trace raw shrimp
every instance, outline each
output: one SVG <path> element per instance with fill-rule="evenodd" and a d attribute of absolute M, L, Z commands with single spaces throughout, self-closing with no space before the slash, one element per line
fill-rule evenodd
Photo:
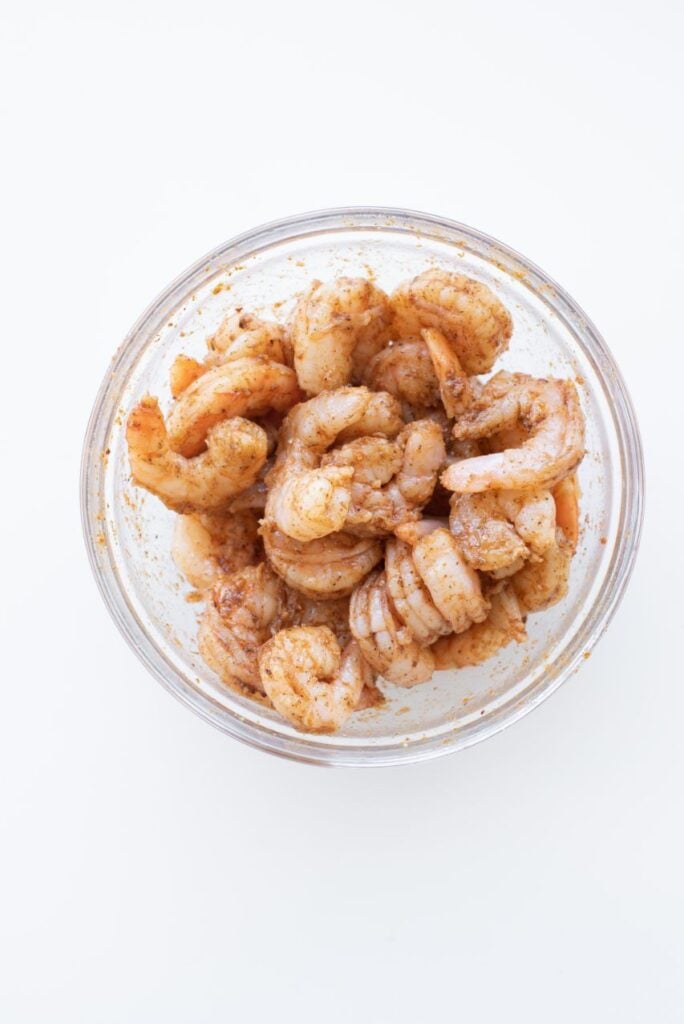
<path fill-rule="evenodd" d="M 252 511 L 244 511 L 233 514 L 223 515 L 197 514 L 181 515 L 176 520 L 171 552 L 176 565 L 191 585 L 201 591 L 208 589 L 221 578 L 256 562 L 262 545 L 258 535 L 259 517 Z"/>
<path fill-rule="evenodd" d="M 284 328 L 275 322 L 264 321 L 253 315 L 239 310 L 224 319 L 215 333 L 207 341 L 209 352 L 208 360 L 215 364 L 222 363 L 247 356 L 264 356 L 276 362 L 291 365 L 291 361 L 288 357 L 288 345 Z"/>
<path fill-rule="evenodd" d="M 191 384 L 211 368 L 245 356 L 263 356 L 280 363 L 291 364 L 288 354 L 284 329 L 277 323 L 265 322 L 250 314 L 238 312 L 224 319 L 214 335 L 206 341 L 210 352 L 202 362 L 181 353 L 175 358 L 170 371 L 170 388 L 172 397 L 177 399 Z"/>
<path fill-rule="evenodd" d="M 351 500 L 344 524 L 345 528 L 353 532 L 374 534 L 390 532 L 401 523 L 416 517 L 417 510 L 430 499 L 445 457 L 445 449 L 441 430 L 437 424 L 428 419 L 406 425 L 394 442 L 381 437 L 368 437 L 357 439 L 329 453 L 322 460 L 322 466 L 353 466 L 353 476 L 350 486 Z"/>
<path fill-rule="evenodd" d="M 556 519 L 555 504 L 549 490 L 536 490 L 527 492 L 517 491 L 482 492 L 477 494 L 453 494 L 451 502 L 450 528 L 469 563 L 477 570 L 504 575 L 517 570 L 529 556 L 538 557 L 554 543 Z"/>
<path fill-rule="evenodd" d="M 488 287 L 479 281 L 438 268 L 432 268 L 400 286 L 390 298 L 395 314 L 395 328 L 400 337 L 418 337 L 422 328 L 436 328 L 444 334 L 449 344 L 457 356 L 464 371 L 468 376 L 489 371 L 497 357 L 507 349 L 512 332 L 512 322 L 509 313 Z"/>
<path fill-rule="evenodd" d="M 348 384 L 353 379 L 359 379 L 361 371 L 387 340 L 391 314 L 387 295 L 366 279 L 341 277 L 327 284 L 315 280 L 298 302 L 293 314 L 290 329 L 294 350 L 294 363 L 301 388 L 313 395 Z"/>
<path fill-rule="evenodd" d="M 566 540 L 571 546 L 574 554 L 577 545 L 579 534 L 579 502 L 580 490 L 576 474 L 572 474 L 556 485 L 553 489 L 552 494 L 555 505 L 556 515 L 556 522 L 562 531 Z"/>
<path fill-rule="evenodd" d="M 207 451 L 189 460 L 170 449 L 164 420 L 156 399 L 147 395 L 129 414 L 126 433 L 132 477 L 134 482 L 155 494 L 170 508 L 178 512 L 213 511 L 224 509 L 230 498 L 247 488 L 255 481 L 266 458 L 267 440 L 265 432 L 251 421 L 237 417 L 213 427 L 206 437 Z"/>
<path fill-rule="evenodd" d="M 171 412 L 168 423 L 169 444 L 173 450 L 188 458 L 203 452 L 208 431 L 218 422 L 237 416 L 257 417 L 272 410 L 285 411 L 302 398 L 293 370 L 263 356 L 246 356 L 212 368 L 197 379 L 181 394 Z"/>
<path fill-rule="evenodd" d="M 554 543 L 547 548 L 538 561 L 528 563 L 513 577 L 511 582 L 522 607 L 531 612 L 542 610 L 560 601 L 567 594 L 572 557 L 576 549 L 579 532 L 579 488 L 576 476 L 572 475 L 555 486 L 552 492 L 556 510 L 556 526 Z"/>
<path fill-rule="evenodd" d="M 330 392 L 325 392 L 293 409 L 284 422 L 274 468 L 268 479 L 269 491 L 266 509 L 266 518 L 294 540 L 310 541 L 340 530 L 344 525 L 351 502 L 351 483 L 354 473 L 352 466 L 320 466 L 321 458 L 326 450 L 346 428 L 357 427 L 366 434 L 368 424 L 383 430 L 386 435 L 396 434 L 401 429 L 401 420 L 396 400 L 387 395 L 371 393 L 366 387 L 346 387 Z"/>
<path fill-rule="evenodd" d="M 450 529 L 469 564 L 477 570 L 494 573 L 511 568 L 515 571 L 529 555 L 529 549 L 499 506 L 496 492 L 487 492 L 482 494 L 453 495 L 451 500 Z"/>
<path fill-rule="evenodd" d="M 437 608 L 414 563 L 411 546 L 396 537 L 387 541 L 385 555 L 385 569 L 388 591 L 393 605 L 398 615 L 416 640 L 425 645 L 431 644 L 440 636 L 451 632 L 452 627 Z"/>
<path fill-rule="evenodd" d="M 349 597 L 325 600 L 308 598 L 290 588 L 288 595 L 288 622 L 303 626 L 327 626 L 333 631 L 340 647 L 343 651 L 352 638 L 349 623 Z M 383 693 L 375 684 L 373 670 L 368 666 L 369 672 L 362 692 L 355 710 L 362 710 L 382 705 L 385 699 Z"/>
<path fill-rule="evenodd" d="M 264 688 L 276 710 L 301 731 L 319 733 L 329 733 L 339 729 L 358 705 L 365 683 L 372 683 L 372 671 L 362 656 L 357 643 L 351 640 L 342 652 L 334 634 L 327 626 L 297 626 L 280 631 L 262 647 L 259 653 L 259 666 Z"/>
<path fill-rule="evenodd" d="M 390 341 L 387 346 L 380 350 L 366 367 L 362 369 L 362 381 L 373 389 L 386 391 L 398 399 L 402 404 L 405 419 L 414 418 L 414 410 L 419 414 L 425 410 L 438 407 L 440 400 L 439 385 L 430 354 L 424 341 L 418 338 L 395 342 Z"/>
<path fill-rule="evenodd" d="M 247 567 L 233 574 L 215 586 L 210 603 L 201 621 L 199 637 L 200 652 L 207 663 L 228 685 L 237 683 L 264 692 L 259 672 L 258 650 L 280 627 L 280 618 L 285 608 L 286 588 L 282 581 L 265 562 L 257 566 Z"/>
<path fill-rule="evenodd" d="M 193 358 L 181 353 L 175 359 L 170 370 L 170 388 L 173 399 L 176 399 L 196 380 L 205 373 L 208 368 L 206 365 Z"/>
<path fill-rule="evenodd" d="M 358 537 L 343 533 L 337 533 L 306 543 L 294 540 L 275 527 L 265 524 L 260 528 L 267 556 L 273 567 L 289 586 L 310 597 L 325 600 L 348 595 L 383 557 L 382 545 L 377 539 L 370 537 Z"/>
<path fill-rule="evenodd" d="M 536 379 L 523 374 L 499 372 L 485 385 L 479 399 L 456 423 L 453 434 L 456 439 L 483 438 L 520 423 L 530 432 L 522 446 L 470 459 L 449 466 L 442 476 L 442 483 L 452 491 L 470 493 L 496 489 L 525 489 L 551 486 L 573 471 L 584 455 L 584 422 L 575 386 L 571 381 Z"/>
<path fill-rule="evenodd" d="M 522 643 L 526 638 L 525 622 L 519 603 L 511 586 L 505 586 L 500 590 L 491 594 L 490 600 L 491 607 L 486 619 L 471 626 L 463 632 L 439 639 L 432 647 L 436 668 L 440 670 L 473 666 L 485 661 L 511 642 Z"/>
<path fill-rule="evenodd" d="M 350 627 L 363 655 L 373 668 L 380 673 L 389 681 L 401 686 L 408 687 L 427 681 L 432 675 L 434 668 L 434 658 L 429 648 L 421 646 L 397 617 L 388 594 L 385 572 L 374 572 L 353 593 L 350 604 Z"/>
<path fill-rule="evenodd" d="M 455 539 L 448 530 L 441 528 L 433 531 L 418 540 L 413 549 L 413 560 L 417 570 L 426 585 L 437 608 L 456 633 L 462 632 L 473 623 L 483 621 L 486 617 L 489 606 L 482 593 L 480 582 L 476 572 L 468 564 Z"/>
<path fill-rule="evenodd" d="M 448 417 L 452 418 L 462 415 L 472 402 L 472 390 L 468 379 L 454 350 L 450 345 L 442 332 L 434 328 L 427 328 L 422 331 L 422 337 L 430 355 L 438 383 L 443 406 Z"/>
<path fill-rule="evenodd" d="M 562 599 L 567 594 L 571 560 L 573 555 L 573 548 L 561 529 L 557 528 L 554 544 L 546 550 L 539 560 L 527 562 L 511 579 L 511 585 L 524 611 L 533 612 L 552 606 Z"/>

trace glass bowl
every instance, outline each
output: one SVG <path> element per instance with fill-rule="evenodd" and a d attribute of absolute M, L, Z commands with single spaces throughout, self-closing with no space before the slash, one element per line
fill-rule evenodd
<path fill-rule="evenodd" d="M 537 267 L 501 243 L 459 223 L 399 209 L 351 208 L 312 213 L 262 226 L 227 242 L 189 268 L 160 295 L 135 324 L 114 357 L 97 396 L 87 430 L 82 463 L 82 518 L 88 553 L 100 591 L 122 635 L 155 677 L 191 710 L 230 735 L 275 754 L 324 765 L 373 766 L 423 760 L 460 749 L 492 735 L 533 709 L 574 672 L 607 626 L 628 582 L 638 545 L 642 515 L 643 475 L 641 444 L 632 406 L 617 366 L 596 329 L 575 302 Z M 169 366 L 180 351 L 202 357 L 206 337 L 235 305 L 267 317 L 286 318 L 294 296 L 314 278 L 371 274 L 386 291 L 435 263 L 487 282 L 515 319 L 511 347 L 496 366 L 540 376 L 574 377 L 587 420 L 587 454 L 580 468 L 582 527 L 567 597 L 553 608 L 528 618 L 529 642 L 510 646 L 480 667 L 437 673 L 431 682 L 408 690 L 385 684 L 386 706 L 355 713 L 340 733 L 322 736 L 301 734 L 272 711 L 224 687 L 198 656 L 195 619 L 203 606 L 187 602 L 188 589 L 169 555 L 173 515 L 154 497 L 130 485 L 124 424 L 129 409 L 147 392 L 169 405 Z"/>

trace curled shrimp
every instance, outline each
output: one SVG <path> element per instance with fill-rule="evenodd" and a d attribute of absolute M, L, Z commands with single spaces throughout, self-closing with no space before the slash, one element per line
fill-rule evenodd
<path fill-rule="evenodd" d="M 400 401 L 405 419 L 419 418 L 424 411 L 438 407 L 440 402 L 439 384 L 427 346 L 420 337 L 395 342 L 391 341 L 375 355 L 373 359 L 362 369 L 362 381 L 373 389 L 388 392 Z"/>
<path fill-rule="evenodd" d="M 257 417 L 271 411 L 286 411 L 301 398 L 294 371 L 288 367 L 262 356 L 245 356 L 215 367 L 200 376 L 182 392 L 171 412 L 168 422 L 168 437 L 170 448 L 187 458 L 203 452 L 209 429 L 219 422 L 236 416 Z"/>
<path fill-rule="evenodd" d="M 293 539 L 306 542 L 337 532 L 344 526 L 351 502 L 351 486 L 354 470 L 351 466 L 321 466 L 322 455 L 346 429 L 366 435 L 369 425 L 389 436 L 397 434 L 402 425 L 397 403 L 391 396 L 373 393 L 364 387 L 344 387 L 331 392 L 325 392 L 298 406 L 289 413 L 283 425 L 276 461 L 268 482 L 270 488 L 266 509 L 266 518 Z"/>
<path fill-rule="evenodd" d="M 246 567 L 223 580 L 215 586 L 212 597 L 201 619 L 198 637 L 200 653 L 210 668 L 217 673 L 225 684 L 240 689 L 246 687 L 265 693 L 259 673 L 258 650 L 280 628 L 280 618 L 285 608 L 286 586 L 265 562 L 256 566 Z"/>
<path fill-rule="evenodd" d="M 260 649 L 259 656 L 260 675 L 267 694 L 276 710 L 297 728 L 306 732 L 329 733 L 338 730 L 357 707 L 365 684 L 372 683 L 372 671 L 362 656 L 357 644 L 353 640 L 341 651 L 334 633 L 326 626 L 298 626 L 281 630 Z"/>
<path fill-rule="evenodd" d="M 249 510 L 231 514 L 195 514 L 181 515 L 176 520 L 171 551 L 175 564 L 191 585 L 201 591 L 211 588 L 219 579 L 254 563 L 259 555 L 261 544 L 258 536 L 259 520 L 254 512 Z"/>
<path fill-rule="evenodd" d="M 488 372 L 496 358 L 506 350 L 512 333 L 512 322 L 508 311 L 485 284 L 470 278 L 438 268 L 432 268 L 400 286 L 390 298 L 395 314 L 395 326 L 400 337 L 418 337 L 422 328 L 435 328 L 442 332 L 468 376 Z"/>
<path fill-rule="evenodd" d="M 351 500 L 344 523 L 345 529 L 353 532 L 376 534 L 390 532 L 403 522 L 416 517 L 418 510 L 429 501 L 445 458 L 445 448 L 440 427 L 429 419 L 407 424 L 394 441 L 374 436 L 357 439 L 329 453 L 323 459 L 322 466 L 353 466 L 353 476 L 350 483 Z"/>
<path fill-rule="evenodd" d="M 529 434 L 521 446 L 462 461 L 448 467 L 442 476 L 444 486 L 455 492 L 478 492 L 495 489 L 526 489 L 551 486 L 573 472 L 584 455 L 584 422 L 575 385 L 571 381 L 536 379 L 523 374 L 500 372 L 487 383 L 473 406 L 456 422 L 453 436 L 458 439 L 483 438 L 521 423 Z"/>
<path fill-rule="evenodd" d="M 344 650 L 352 638 L 349 623 L 349 597 L 322 600 L 304 596 L 300 592 L 290 589 L 288 593 L 288 609 L 287 613 L 288 625 L 292 623 L 301 626 L 326 626 L 333 632 L 341 649 Z M 362 710 L 379 707 L 385 700 L 383 693 L 375 684 L 374 673 L 367 664 L 368 672 L 361 695 L 355 710 Z"/>
<path fill-rule="evenodd" d="M 572 558 L 576 549 L 579 532 L 579 490 L 576 478 L 573 474 L 555 486 L 553 490 L 553 498 L 556 510 L 556 526 L 553 543 L 547 547 L 537 560 L 529 562 L 511 578 L 511 584 L 524 611 L 533 612 L 547 608 L 557 603 L 567 594 Z"/>
<path fill-rule="evenodd" d="M 316 279 L 298 302 L 291 320 L 290 331 L 294 349 L 294 363 L 301 387 L 311 395 L 338 388 L 360 377 L 360 372 L 387 340 L 391 314 L 387 295 L 366 279 L 341 277 L 326 285 Z"/>
<path fill-rule="evenodd" d="M 216 332 L 207 341 L 210 362 L 221 363 L 248 356 L 263 356 L 279 363 L 291 365 L 289 344 L 285 330 L 279 323 L 262 320 L 254 315 L 238 310 L 223 320 Z"/>
<path fill-rule="evenodd" d="M 422 337 L 431 358 L 439 388 L 443 406 L 448 417 L 453 418 L 461 415 L 472 402 L 472 388 L 457 355 L 442 332 L 434 328 L 427 328 L 422 331 Z"/>
<path fill-rule="evenodd" d="M 196 380 L 213 367 L 246 356 L 263 356 L 280 363 L 291 364 L 284 328 L 277 323 L 263 321 L 252 315 L 237 310 L 233 315 L 226 317 L 217 330 L 207 341 L 209 352 L 203 362 L 181 353 L 175 359 L 170 370 L 170 389 L 173 398 L 177 399 Z"/>
<path fill-rule="evenodd" d="M 521 643 L 525 641 L 526 633 L 524 617 L 512 586 L 506 586 L 490 595 L 490 611 L 483 621 L 472 625 L 462 633 L 440 638 L 432 647 L 437 670 L 467 667 L 477 665 L 491 657 L 511 642 Z"/>
<path fill-rule="evenodd" d="M 431 596 L 435 605 L 455 633 L 462 632 L 472 624 L 483 621 L 486 617 L 489 606 L 483 594 L 478 576 L 466 560 L 452 534 L 444 528 L 438 528 L 418 539 L 413 549 L 413 561 Z"/>
<path fill-rule="evenodd" d="M 273 567 L 289 586 L 310 597 L 324 600 L 348 595 L 383 557 L 382 545 L 376 538 L 354 536 L 344 533 L 336 533 L 305 543 L 294 540 L 272 525 L 264 524 L 260 530 L 267 556 Z"/>
<path fill-rule="evenodd" d="M 265 432 L 251 421 L 237 417 L 212 427 L 206 437 L 206 452 L 189 459 L 171 450 L 163 417 L 156 399 L 147 395 L 131 412 L 127 422 L 126 438 L 133 481 L 158 496 L 168 507 L 177 512 L 214 511 L 224 508 L 231 497 L 246 489 L 255 481 L 266 458 L 267 440 Z"/>
<path fill-rule="evenodd" d="M 539 489 L 533 491 L 490 491 L 473 494 L 453 494 L 451 501 L 450 527 L 466 558 L 475 569 L 503 576 L 517 571 L 528 558 L 541 556 L 555 541 L 556 509 L 551 492 Z"/>
<path fill-rule="evenodd" d="M 350 604 L 350 627 L 363 655 L 372 667 L 389 681 L 401 686 L 408 687 L 427 681 L 431 676 L 434 669 L 434 658 L 429 648 L 421 646 L 397 616 L 388 593 L 385 572 L 374 572 L 353 593 Z"/>
<path fill-rule="evenodd" d="M 425 645 L 432 644 L 439 636 L 452 632 L 452 627 L 436 606 L 426 585 L 415 567 L 411 545 L 397 538 L 387 540 L 385 555 L 385 568 L 387 587 L 393 606 L 397 614 L 416 640 Z"/>

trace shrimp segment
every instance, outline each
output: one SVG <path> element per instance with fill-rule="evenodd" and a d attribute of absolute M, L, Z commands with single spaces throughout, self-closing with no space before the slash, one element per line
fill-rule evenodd
<path fill-rule="evenodd" d="M 505 586 L 499 591 L 492 594 L 490 599 L 491 605 L 488 615 L 484 621 L 472 625 L 464 632 L 439 639 L 432 647 L 437 670 L 457 668 L 477 665 L 491 657 L 510 642 L 523 643 L 527 636 L 523 615 L 514 591 L 511 586 Z"/>
<path fill-rule="evenodd" d="M 180 396 L 170 415 L 168 424 L 169 444 L 173 450 L 186 457 L 192 457 L 203 451 L 210 428 L 223 420 L 238 416 L 257 417 L 273 410 L 285 412 L 301 398 L 294 371 L 263 356 L 246 356 L 212 368 L 195 380 Z"/>
<path fill-rule="evenodd" d="M 352 632 L 366 660 L 389 681 L 401 686 L 408 687 L 427 681 L 431 676 L 434 669 L 434 658 L 429 648 L 423 647 L 414 640 L 410 632 L 401 624 L 394 611 L 388 595 L 385 572 L 371 574 L 354 592 L 350 604 L 350 624 Z"/>
<path fill-rule="evenodd" d="M 276 710 L 299 730 L 316 733 L 330 733 L 340 728 L 358 705 L 365 683 L 372 684 L 372 673 L 355 642 L 351 640 L 342 653 L 334 633 L 326 626 L 300 626 L 281 630 L 260 649 L 259 666 L 264 687 Z"/>
<path fill-rule="evenodd" d="M 227 685 L 247 686 L 264 693 L 258 662 L 258 649 L 277 631 L 285 606 L 286 586 L 265 562 L 255 567 L 246 567 L 216 585 L 210 602 L 201 620 L 199 639 L 200 652 L 207 663 Z"/>
<path fill-rule="evenodd" d="M 353 467 L 353 475 L 350 485 L 351 500 L 344 523 L 345 529 L 364 534 L 374 534 L 390 532 L 400 524 L 416 517 L 418 509 L 429 501 L 445 458 L 445 450 L 441 429 L 429 419 L 408 424 L 393 442 L 381 437 L 365 437 L 349 443 L 327 454 L 322 461 L 323 466 Z"/>
<path fill-rule="evenodd" d="M 225 507 L 229 499 L 254 483 L 266 459 L 267 439 L 265 432 L 251 421 L 237 417 L 212 428 L 206 438 L 207 451 L 189 460 L 170 449 L 165 423 L 156 398 L 146 396 L 129 414 L 126 433 L 131 471 L 133 481 L 156 495 L 171 509 L 178 512 L 215 511 Z"/>
<path fill-rule="evenodd" d="M 338 388 L 349 383 L 386 342 L 391 315 L 387 296 L 366 279 L 341 277 L 327 285 L 316 280 L 300 299 L 294 311 L 290 327 L 294 350 L 294 363 L 301 387 L 311 395 Z"/>
<path fill-rule="evenodd" d="M 431 644 L 440 636 L 451 632 L 452 627 L 437 608 L 430 593 L 417 570 L 413 560 L 411 546 L 396 538 L 387 541 L 385 556 L 385 567 L 387 587 L 394 609 L 416 640 L 425 645 Z"/>
<path fill-rule="evenodd" d="M 441 331 L 431 328 L 427 328 L 422 331 L 422 337 L 430 355 L 438 382 L 443 405 L 448 417 L 453 418 L 461 415 L 472 402 L 472 392 L 468 379 L 456 354 Z"/>
<path fill-rule="evenodd" d="M 354 470 L 352 466 L 321 465 L 321 459 L 326 450 L 345 429 L 356 428 L 366 434 L 369 423 L 390 435 L 397 433 L 402 425 L 396 401 L 388 395 L 374 394 L 364 387 L 344 387 L 332 392 L 325 392 L 294 408 L 285 420 L 274 467 L 268 481 L 270 488 L 266 509 L 266 518 L 293 539 L 305 542 L 314 540 L 343 529 L 351 502 L 351 486 Z"/>
<path fill-rule="evenodd" d="M 492 491 L 479 494 L 453 495 L 451 501 L 450 528 L 469 564 L 478 571 L 497 573 L 512 568 L 519 568 L 529 555 L 529 549 L 498 504 L 498 495 Z"/>
<path fill-rule="evenodd" d="M 291 361 L 288 357 L 288 345 L 284 328 L 275 322 L 264 321 L 251 314 L 238 311 L 224 319 L 215 333 L 207 342 L 210 354 L 208 359 L 215 364 L 222 363 L 247 356 L 264 356 L 276 362 L 291 365 Z"/>
<path fill-rule="evenodd" d="M 430 354 L 424 341 L 420 337 L 391 343 L 380 350 L 362 371 L 362 381 L 375 390 L 385 391 L 397 398 L 408 411 L 432 409 L 438 407 L 440 400 L 439 384 Z"/>
<path fill-rule="evenodd" d="M 459 419 L 454 428 L 454 438 L 459 439 L 483 438 L 521 423 L 530 433 L 521 446 L 465 460 L 449 466 L 442 476 L 442 483 L 450 490 L 463 493 L 474 493 L 495 489 L 525 489 L 552 486 L 574 470 L 584 455 L 584 422 L 575 385 L 571 381 L 536 379 L 523 374 L 500 372 L 487 383 L 472 408 Z"/>
<path fill-rule="evenodd" d="M 201 591 L 211 587 L 221 578 L 254 563 L 258 557 L 261 546 L 258 535 L 258 517 L 250 510 L 230 515 L 191 514 L 179 516 L 176 520 L 171 552 L 175 564 L 191 585 Z"/>
<path fill-rule="evenodd" d="M 464 632 L 471 624 L 484 621 L 490 606 L 482 593 L 480 582 L 476 572 L 469 566 L 451 533 L 440 527 L 418 540 L 413 550 L 413 561 L 437 608 L 455 633 Z"/>
<path fill-rule="evenodd" d="M 294 540 L 272 525 L 265 524 L 260 528 L 266 553 L 273 567 L 289 586 L 310 597 L 325 600 L 348 595 L 382 558 L 383 552 L 381 543 L 373 537 L 359 537 L 344 533 L 333 534 L 305 543 Z"/>
<path fill-rule="evenodd" d="M 567 594 L 572 560 L 577 544 L 579 532 L 579 486 L 575 475 L 566 478 L 555 486 L 552 493 L 556 511 L 556 526 L 553 543 L 547 548 L 536 562 L 530 562 L 512 577 L 511 583 L 522 607 L 529 612 L 539 611 L 557 603 Z"/>
<path fill-rule="evenodd" d="M 442 269 L 432 268 L 400 286 L 390 298 L 395 312 L 395 325 L 401 338 L 420 336 L 421 328 L 435 328 L 442 332 L 467 375 L 484 373 L 490 370 L 495 360 L 507 348 L 512 332 L 512 322 L 509 313 L 488 287 L 479 281 Z"/>

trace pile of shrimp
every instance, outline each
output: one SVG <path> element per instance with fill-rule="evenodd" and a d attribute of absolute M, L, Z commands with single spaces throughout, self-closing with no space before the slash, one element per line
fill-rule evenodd
<path fill-rule="evenodd" d="M 132 479 L 177 513 L 172 551 L 175 564 L 204 603 L 197 632 L 200 654 L 222 683 L 276 710 L 298 730 L 321 733 L 337 731 L 355 711 L 383 703 L 377 679 L 404 688 L 427 682 L 435 670 L 477 665 L 511 643 L 525 642 L 527 615 L 551 606 L 565 596 L 580 523 L 576 470 L 584 454 L 584 420 L 573 382 L 491 370 L 513 336 L 512 316 L 486 284 L 444 269 L 430 268 L 388 295 L 364 277 L 313 283 L 297 300 L 287 324 L 265 321 L 238 308 L 209 339 L 203 360 L 178 355 L 171 370 L 172 405 L 165 419 L 156 398 L 147 395 L 128 415 L 127 436 Z"/>

